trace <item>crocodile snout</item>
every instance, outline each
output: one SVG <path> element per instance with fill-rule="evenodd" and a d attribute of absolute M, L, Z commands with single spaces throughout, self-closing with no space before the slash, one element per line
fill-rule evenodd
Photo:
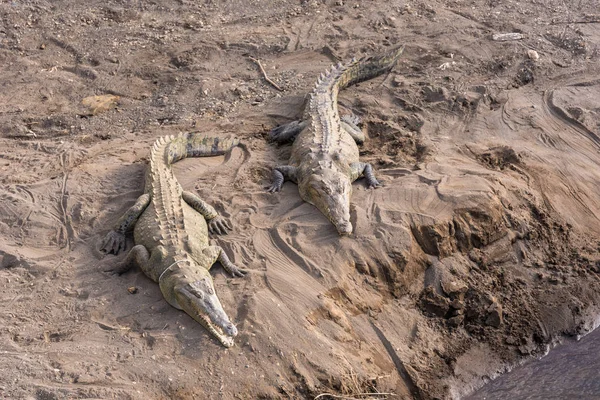
<path fill-rule="evenodd" d="M 238 332 L 238 331 L 235 325 L 231 323 L 230 323 L 224 327 L 224 332 L 229 336 L 233 337 L 237 336 Z"/>
<path fill-rule="evenodd" d="M 349 222 L 345 222 L 345 223 L 336 225 L 337 230 L 340 235 L 349 235 L 352 233 L 353 229 L 353 227 L 351 223 Z"/>

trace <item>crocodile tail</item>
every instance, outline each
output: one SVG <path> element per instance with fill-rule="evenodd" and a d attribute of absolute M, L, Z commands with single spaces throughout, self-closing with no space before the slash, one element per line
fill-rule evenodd
<path fill-rule="evenodd" d="M 232 135 L 224 137 L 213 137 L 200 133 L 194 132 L 196 133 L 190 133 L 183 135 L 187 137 L 187 157 L 201 157 L 223 155 L 239 144 L 239 139 Z"/>
<path fill-rule="evenodd" d="M 337 81 L 337 85 L 340 90 L 360 82 L 374 78 L 389 71 L 394 67 L 404 50 L 404 45 L 381 55 L 377 55 L 363 58 L 358 60 L 354 60 L 342 68 L 342 72 Z"/>
<path fill-rule="evenodd" d="M 193 132 L 191 133 L 183 133 L 173 139 L 168 145 L 166 154 L 167 156 L 168 164 L 172 164 L 186 157 L 205 157 L 223 155 L 239 144 L 239 139 L 232 135 L 221 137 L 209 136 L 199 132 Z"/>

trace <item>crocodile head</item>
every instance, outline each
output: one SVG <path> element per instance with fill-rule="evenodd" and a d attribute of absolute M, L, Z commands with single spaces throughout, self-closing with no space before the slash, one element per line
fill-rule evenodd
<path fill-rule="evenodd" d="M 238 331 L 234 324 L 230 322 L 229 318 L 225 312 L 215 292 L 214 285 L 211 277 L 207 276 L 200 279 L 189 279 L 184 276 L 179 275 L 177 284 L 174 289 L 175 300 L 178 306 L 202 325 L 226 347 L 231 347 L 234 343 L 233 338 L 237 335 Z"/>
<path fill-rule="evenodd" d="M 304 200 L 316 206 L 330 221 L 336 228 L 340 235 L 347 235 L 351 234 L 353 229 L 350 219 L 350 200 L 352 188 L 351 182 L 347 175 L 334 169 L 321 169 L 316 173 L 310 174 L 304 179 L 298 181 L 300 195 Z"/>

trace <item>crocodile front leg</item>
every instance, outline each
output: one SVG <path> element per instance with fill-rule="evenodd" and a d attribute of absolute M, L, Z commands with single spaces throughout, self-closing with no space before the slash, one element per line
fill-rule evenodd
<path fill-rule="evenodd" d="M 230 273 L 234 277 L 244 277 L 248 271 L 244 269 L 238 267 L 230 261 L 227 255 L 223 249 L 219 246 L 208 246 L 207 248 L 203 249 L 203 253 L 212 260 L 211 267 L 215 261 L 219 261 L 225 270 Z"/>
<path fill-rule="evenodd" d="M 268 135 L 271 140 L 280 143 L 284 143 L 294 141 L 297 135 L 308 125 L 308 121 L 301 121 L 297 120 L 277 127 L 271 130 Z"/>
<path fill-rule="evenodd" d="M 360 118 L 353 114 L 351 115 L 346 115 L 341 118 L 341 125 L 344 130 L 352 137 L 357 144 L 363 144 L 366 138 L 364 133 L 358 125 L 360 122 Z"/>
<path fill-rule="evenodd" d="M 185 190 L 182 195 L 183 200 L 206 219 L 208 223 L 209 230 L 211 233 L 222 234 L 227 234 L 227 230 L 232 230 L 230 223 L 221 216 L 218 213 L 212 206 L 201 199 L 200 197 L 193 193 Z"/>
<path fill-rule="evenodd" d="M 371 164 L 359 162 L 350 164 L 351 172 L 351 180 L 354 181 L 362 176 L 364 176 L 367 182 L 367 188 L 374 188 L 380 186 L 380 182 L 375 178 Z"/>
<path fill-rule="evenodd" d="M 280 191 L 285 180 L 289 180 L 297 183 L 297 168 L 292 166 L 278 166 L 273 169 L 272 176 L 272 182 L 271 186 L 267 188 L 267 192 L 278 192 Z"/>
<path fill-rule="evenodd" d="M 110 272 L 114 274 L 120 275 L 128 271 L 133 267 L 136 266 L 143 270 L 143 266 L 147 264 L 150 258 L 149 253 L 145 246 L 141 245 L 135 245 L 130 251 L 127 255 L 126 258 L 115 266 L 105 269 L 104 268 L 104 272 Z"/>
<path fill-rule="evenodd" d="M 117 222 L 114 229 L 107 234 L 103 240 L 101 246 L 101 251 L 108 253 L 118 254 L 121 250 L 125 250 L 125 233 L 133 227 L 138 219 L 150 203 L 150 195 L 146 193 L 140 196 L 134 205 L 128 209 L 125 213 Z"/>

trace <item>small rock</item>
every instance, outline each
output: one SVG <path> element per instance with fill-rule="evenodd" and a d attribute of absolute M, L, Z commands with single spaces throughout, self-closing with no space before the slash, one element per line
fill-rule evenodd
<path fill-rule="evenodd" d="M 459 298 L 457 298 L 451 301 L 453 302 L 450 303 L 450 307 L 454 308 L 456 310 L 460 310 L 464 309 L 465 303 Z"/>
<path fill-rule="evenodd" d="M 457 103 L 465 107 L 467 107 L 476 108 L 482 98 L 482 94 L 475 92 L 467 91 L 467 92 L 457 95 L 456 99 L 456 103 Z"/>
<path fill-rule="evenodd" d="M 448 325 L 451 327 L 457 327 L 461 325 L 463 323 L 464 319 L 464 315 L 458 315 L 448 319 Z"/>
<path fill-rule="evenodd" d="M 233 93 L 235 94 L 242 99 L 246 98 L 250 96 L 250 90 L 245 86 L 241 86 L 233 89 Z"/>
<path fill-rule="evenodd" d="M 537 61 L 540 57 L 536 50 L 528 50 L 527 54 L 528 58 L 534 61 Z"/>
<path fill-rule="evenodd" d="M 20 265 L 21 263 L 19 256 L 11 254 L 8 253 L 0 250 L 0 269 L 9 268 L 15 267 Z"/>
<path fill-rule="evenodd" d="M 509 345 L 515 345 L 519 342 L 518 338 L 517 338 L 513 336 L 510 336 L 505 339 L 505 343 Z"/>
<path fill-rule="evenodd" d="M 128 292 L 131 294 L 136 294 L 138 292 L 138 288 L 134 286 L 132 286 L 128 288 Z"/>
<path fill-rule="evenodd" d="M 410 131 L 419 133 L 421 129 L 424 126 L 425 122 L 424 118 L 418 114 L 415 114 L 417 113 L 409 115 L 406 119 L 406 126 Z"/>
<path fill-rule="evenodd" d="M 487 309 L 488 315 L 485 321 L 486 325 L 496 328 L 499 328 L 503 322 L 502 307 L 494 297 L 491 305 Z"/>
<path fill-rule="evenodd" d="M 584 111 L 582 108 L 578 107 L 568 107 L 567 110 L 568 112 L 572 117 L 580 122 L 583 122 L 584 118 Z"/>
<path fill-rule="evenodd" d="M 526 339 L 521 341 L 526 343 L 518 347 L 519 352 L 523 355 L 528 355 L 532 353 L 536 350 L 536 346 L 534 342 L 529 338 Z"/>
<path fill-rule="evenodd" d="M 519 40 L 523 39 L 523 35 L 520 33 L 504 33 L 502 34 L 494 34 L 491 38 L 495 41 L 506 41 Z"/>
<path fill-rule="evenodd" d="M 406 83 L 405 82 L 403 78 L 399 75 L 398 75 L 393 78 L 392 84 L 397 87 L 402 86 Z"/>
<path fill-rule="evenodd" d="M 468 285 L 461 281 L 455 280 L 450 281 L 442 280 L 441 283 L 442 289 L 448 296 L 460 298 L 460 294 L 466 293 L 468 289 Z M 459 308 L 458 306 L 454 308 Z"/>
<path fill-rule="evenodd" d="M 439 102 L 447 100 L 450 96 L 449 91 L 443 87 L 439 87 L 425 86 L 422 90 L 424 97 L 425 101 L 430 102 Z"/>
<path fill-rule="evenodd" d="M 433 287 L 428 287 L 423 290 L 421 295 L 420 304 L 421 308 L 425 314 L 432 316 L 443 317 L 446 315 L 449 309 L 449 303 L 448 299 L 436 293 Z"/>
<path fill-rule="evenodd" d="M 395 163 L 393 159 L 389 157 L 385 157 L 384 155 L 384 157 L 380 157 L 377 161 L 379 165 L 386 166 L 393 166 Z"/>

